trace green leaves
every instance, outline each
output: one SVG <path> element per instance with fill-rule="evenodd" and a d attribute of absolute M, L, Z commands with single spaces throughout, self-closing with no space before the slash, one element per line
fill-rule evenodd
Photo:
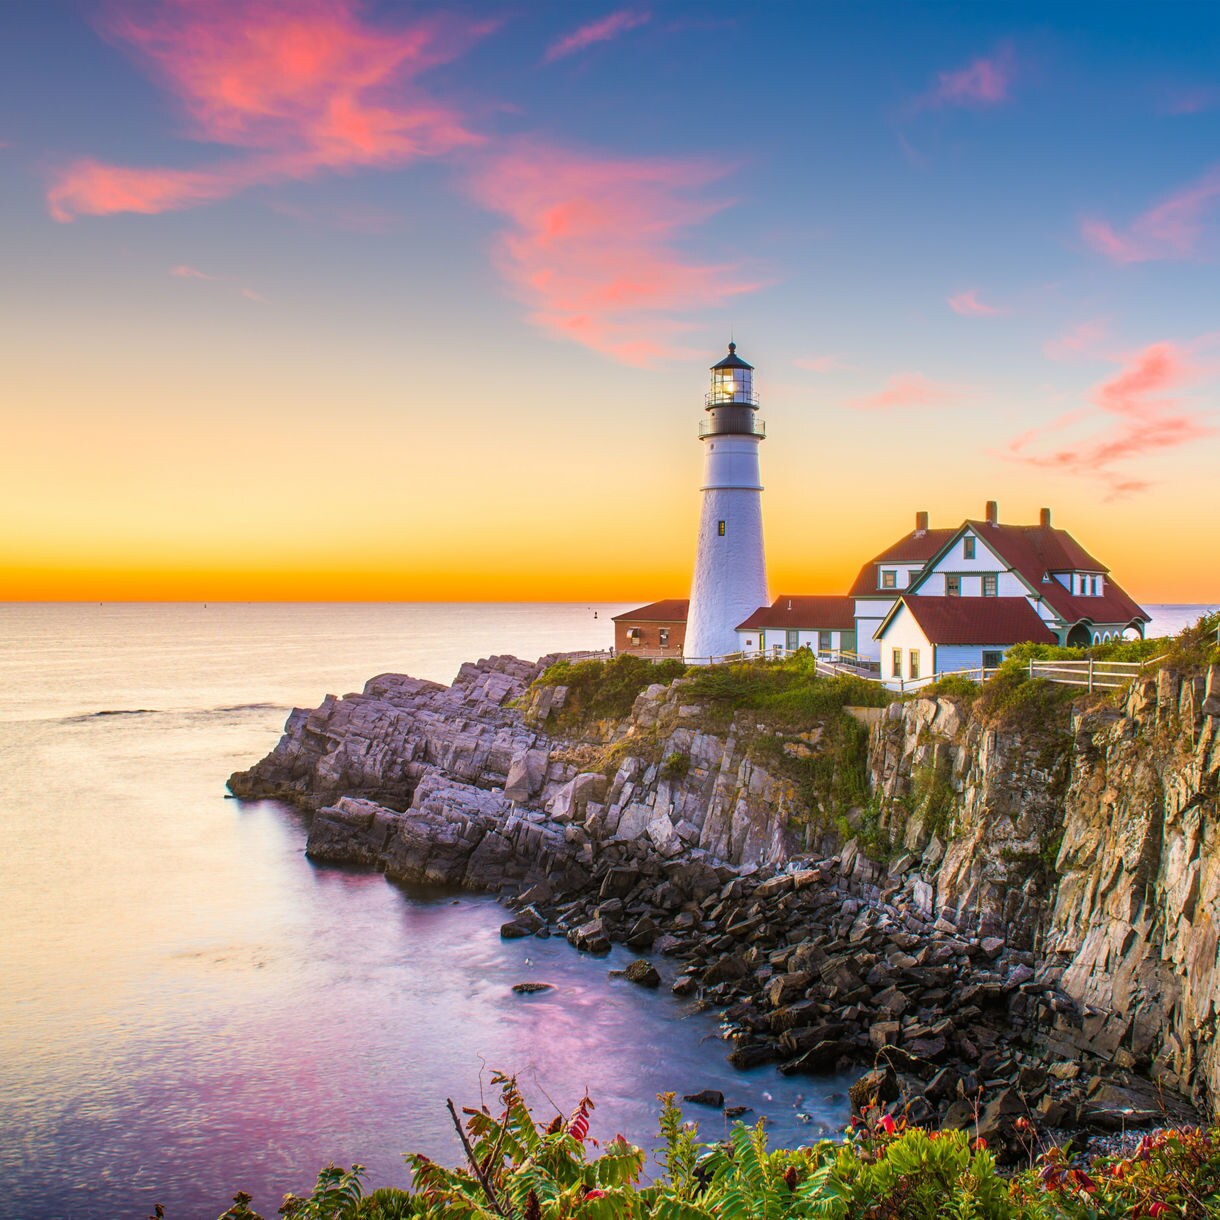
<path fill-rule="evenodd" d="M 288 1195 L 279 1213 L 287 1220 L 694 1220 L 1099 1220 L 1103 1218 L 1177 1216 L 1205 1220 L 1220 1208 L 1220 1129 L 1165 1131 L 1146 1138 L 1128 1158 L 1101 1158 L 1087 1165 L 1058 1148 L 1050 1149 L 1029 1169 L 1007 1178 L 998 1175 L 993 1155 L 963 1132 L 930 1132 L 884 1115 L 874 1126 L 856 1127 L 843 1144 L 826 1141 L 794 1149 L 769 1149 L 764 1124 L 734 1126 L 725 1142 L 701 1145 L 696 1124 L 684 1122 L 672 1094 L 661 1094 L 659 1176 L 641 1185 L 645 1153 L 618 1135 L 595 1154 L 588 1130 L 594 1103 L 584 1096 L 569 1116 L 558 1114 L 545 1127 L 538 1125 L 512 1077 L 496 1074 L 501 1110 L 466 1109 L 463 1122 L 452 1108 L 468 1162 L 451 1170 L 421 1155 L 406 1156 L 414 1177 L 413 1192 L 385 1189 L 364 1195 L 362 1166 L 324 1168 L 307 1200 Z M 258 1220 L 247 1195 L 239 1194 L 222 1220 Z"/>

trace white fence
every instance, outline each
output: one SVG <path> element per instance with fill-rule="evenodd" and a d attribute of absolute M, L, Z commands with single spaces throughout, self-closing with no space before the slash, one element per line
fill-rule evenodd
<path fill-rule="evenodd" d="M 1030 660 L 1029 677 L 1080 687 L 1090 691 L 1119 689 L 1135 678 L 1143 669 L 1164 659 L 1160 656 L 1140 662 L 1105 661 L 1089 658 L 1066 660 Z M 815 657 L 816 673 L 826 677 L 849 676 L 876 683 L 901 695 L 916 692 L 949 677 L 958 677 L 981 685 L 999 673 L 998 667 L 978 667 L 938 672 L 918 678 L 899 678 L 883 679 L 858 658 L 844 654 L 837 660 Z M 787 654 L 783 652 L 761 652 L 755 651 L 700 658 L 681 657 L 686 664 L 721 664 L 752 660 L 782 660 Z"/>
<path fill-rule="evenodd" d="M 1040 678 L 1056 683 L 1084 687 L 1089 691 L 1117 689 L 1125 686 L 1137 676 L 1143 668 L 1165 658 L 1157 657 L 1141 662 L 1106 661 L 1089 658 L 1055 661 L 1042 661 L 1030 660 L 1029 665 L 1029 678 Z"/>

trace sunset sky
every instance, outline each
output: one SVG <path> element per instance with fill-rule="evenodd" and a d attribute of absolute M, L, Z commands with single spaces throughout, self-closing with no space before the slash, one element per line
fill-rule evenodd
<path fill-rule="evenodd" d="M 1043 505 L 1143 601 L 1220 599 L 1216 514 L 1220 446 L 1220 5 L 1183 4 L 512 3 L 7 0 L 0 8 L 0 599 L 640 600 L 687 594 L 703 458 L 697 435 L 709 367 L 734 336 L 762 395 L 764 514 L 772 594 L 835 592 L 926 508 L 934 525 L 956 524 L 996 498 L 1004 521 L 1034 521 Z"/>

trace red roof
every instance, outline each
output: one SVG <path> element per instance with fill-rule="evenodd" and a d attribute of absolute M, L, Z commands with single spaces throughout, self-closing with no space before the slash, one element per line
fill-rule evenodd
<path fill-rule="evenodd" d="M 1023 642 L 1058 643 L 1058 637 L 1047 627 L 1025 597 L 960 597 L 904 596 L 881 624 L 874 638 L 879 638 L 902 605 L 906 606 L 929 641 L 937 645 L 1009 645 Z"/>
<path fill-rule="evenodd" d="M 759 608 L 735 629 L 739 630 L 778 628 L 791 629 L 855 630 L 854 601 L 850 596 L 796 596 L 780 595 L 771 606 Z"/>
<path fill-rule="evenodd" d="M 1067 531 L 1047 526 L 992 525 L 986 522 L 968 520 L 965 524 L 1011 568 L 1023 577 L 1034 593 L 1042 598 L 1060 619 L 1068 623 L 1086 619 L 1095 623 L 1120 624 L 1149 620 L 1149 616 L 1119 585 L 1106 575 L 1104 593 L 1098 597 L 1072 595 L 1055 579 L 1043 581 L 1044 574 L 1060 572 L 1108 573 L 1108 569 L 1085 551 Z"/>
<path fill-rule="evenodd" d="M 613 617 L 612 621 L 681 623 L 685 623 L 688 617 L 689 599 L 665 599 L 623 613 Z"/>
<path fill-rule="evenodd" d="M 924 564 L 942 549 L 958 530 L 951 528 L 938 528 L 912 532 L 905 536 L 864 565 L 849 591 L 849 596 L 858 597 L 873 594 L 883 595 L 894 594 L 893 590 L 879 589 L 878 567 L 883 564 Z"/>

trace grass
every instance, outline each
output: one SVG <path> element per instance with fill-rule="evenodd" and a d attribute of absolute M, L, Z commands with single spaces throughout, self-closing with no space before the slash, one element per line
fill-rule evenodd
<path fill-rule="evenodd" d="M 667 684 L 687 672 L 684 663 L 675 659 L 654 662 L 626 653 L 607 661 L 593 659 L 579 662 L 560 661 L 548 667 L 532 685 L 531 689 L 547 686 L 564 686 L 568 692 L 564 705 L 558 712 L 552 711 L 546 721 L 547 727 L 558 732 L 575 732 L 600 720 L 625 718 L 630 713 L 636 697 L 652 683 Z"/>

